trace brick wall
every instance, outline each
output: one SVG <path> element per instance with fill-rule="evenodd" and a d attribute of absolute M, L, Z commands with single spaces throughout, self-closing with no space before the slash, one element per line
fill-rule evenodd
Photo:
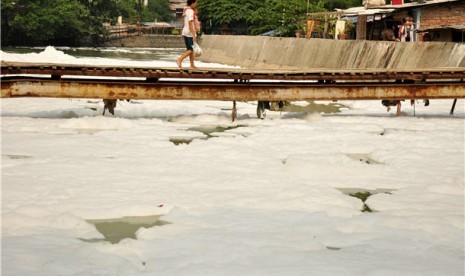
<path fill-rule="evenodd" d="M 461 2 L 457 3 L 447 3 L 435 5 L 428 6 L 421 9 L 421 24 L 420 29 L 423 30 L 442 26 L 451 25 L 460 25 L 465 24 L 465 2 Z"/>

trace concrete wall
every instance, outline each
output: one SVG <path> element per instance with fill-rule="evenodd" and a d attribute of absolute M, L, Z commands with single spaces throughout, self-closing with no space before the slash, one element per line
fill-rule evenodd
<path fill-rule="evenodd" d="M 140 36 L 132 36 L 120 39 L 116 39 L 108 42 L 106 42 L 104 46 L 109 47 L 136 47 L 159 48 L 183 48 L 185 47 L 183 39 L 181 35 L 144 35 Z"/>
<path fill-rule="evenodd" d="M 332 69 L 353 69 L 380 68 L 399 69 L 453 67 L 465 67 L 465 44 L 438 42 L 408 43 L 380 41 L 346 40 L 280 38 L 257 36 L 229 36 L 203 35 L 201 43 L 203 54 L 200 58 L 201 61 L 220 63 L 239 66 L 246 68 L 267 69 L 319 69 L 323 68 Z"/>

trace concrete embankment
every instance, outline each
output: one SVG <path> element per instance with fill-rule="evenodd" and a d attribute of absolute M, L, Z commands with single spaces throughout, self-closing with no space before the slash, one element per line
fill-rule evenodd
<path fill-rule="evenodd" d="M 106 47 L 127 47 L 132 48 L 136 47 L 147 48 L 183 48 L 185 47 L 183 39 L 181 35 L 142 35 L 140 36 L 131 36 L 119 39 L 115 39 L 107 42 L 105 44 Z"/>
<path fill-rule="evenodd" d="M 246 68 L 267 69 L 359 69 L 411 69 L 453 67 L 465 67 L 465 44 L 461 44 L 445 42 L 421 42 L 417 43 L 378 41 L 313 39 L 283 38 L 256 36 L 229 36 L 203 35 L 201 43 L 203 54 L 199 59 L 208 62 L 213 62 L 239 66 Z"/>

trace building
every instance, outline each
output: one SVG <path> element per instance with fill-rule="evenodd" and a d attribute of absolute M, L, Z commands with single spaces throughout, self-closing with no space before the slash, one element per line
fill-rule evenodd
<path fill-rule="evenodd" d="M 435 41 L 444 41 L 465 42 L 465 1 L 454 1 L 435 5 L 428 5 L 419 9 L 419 18 L 420 16 L 418 30 L 423 36 Z"/>
<path fill-rule="evenodd" d="M 415 41 L 438 41 L 465 42 L 465 1 L 461 0 L 420 0 L 414 1 L 392 0 L 386 5 L 384 0 L 375 0 L 379 5 L 373 5 L 374 2 L 367 0 L 365 6 L 343 10 L 343 13 L 348 17 L 356 17 L 357 25 L 357 39 L 379 40 L 382 39 L 382 31 L 391 30 L 396 35 L 398 25 L 402 25 L 403 19 L 408 17 L 413 19 L 414 33 L 414 37 Z"/>
<path fill-rule="evenodd" d="M 169 4 L 171 9 L 173 12 L 174 16 L 174 20 L 178 20 L 182 18 L 183 10 L 186 5 L 186 1 L 184 0 L 169 0 Z"/>

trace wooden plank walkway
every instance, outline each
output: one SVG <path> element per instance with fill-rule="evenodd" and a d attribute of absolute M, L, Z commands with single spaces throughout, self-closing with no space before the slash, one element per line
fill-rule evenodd
<path fill-rule="evenodd" d="M 297 80 L 301 81 L 310 80 L 326 81 L 327 80 L 353 81 L 386 80 L 413 80 L 444 79 L 465 79 L 465 68 L 440 68 L 408 70 L 352 69 L 341 69 L 337 70 L 331 69 L 299 70 L 259 70 L 236 68 L 202 68 L 190 69 L 147 67 L 109 66 L 57 64 L 39 64 L 29 63 L 7 62 L 1 61 L 1 75 L 8 75 L 29 74 L 38 75 L 66 76 L 111 77 L 126 77 L 158 79 L 175 78 L 209 79 L 258 80 Z"/>

